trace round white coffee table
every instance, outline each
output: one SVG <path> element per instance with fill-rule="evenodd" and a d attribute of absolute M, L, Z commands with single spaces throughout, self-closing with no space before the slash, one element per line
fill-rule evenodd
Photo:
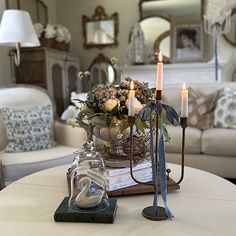
<path fill-rule="evenodd" d="M 168 220 L 162 221 L 151 221 L 144 218 L 141 214 L 143 208 L 152 204 L 153 194 L 131 196 L 118 198 L 118 208 L 116 218 L 114 224 L 72 223 L 56 223 L 53 218 L 54 212 L 64 197 L 68 195 L 66 178 L 65 174 L 68 166 L 62 166 L 42 171 L 26 177 L 10 185 L 0 192 L 0 234 L 4 236 L 61 236 L 77 236 L 100 235 L 104 236 L 129 235 L 135 236 L 142 235 L 173 235 L 189 236 L 198 235 L 214 235 L 236 236 L 236 187 L 231 183 L 223 179 L 212 174 L 195 169 L 186 167 L 185 170 L 185 177 L 179 190 L 168 194 L 168 201 L 170 209 L 175 217 L 173 221 Z M 172 170 L 172 175 L 173 179 L 177 179 L 179 174 L 179 167 L 175 165 L 168 165 Z"/>

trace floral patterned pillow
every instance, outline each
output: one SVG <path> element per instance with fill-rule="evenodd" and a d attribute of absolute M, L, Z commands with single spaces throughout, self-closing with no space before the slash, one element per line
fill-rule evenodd
<path fill-rule="evenodd" d="M 236 91 L 229 88 L 225 88 L 221 90 L 217 101 L 216 106 L 214 113 L 214 127 L 221 128 L 236 128 Z"/>
<path fill-rule="evenodd" d="M 218 91 L 208 95 L 204 95 L 196 93 L 192 88 L 189 88 L 189 114 L 188 125 L 191 126 L 196 127 L 203 130 L 206 129 L 213 127 L 213 112 L 215 107 L 216 101 L 218 95 Z"/>
<path fill-rule="evenodd" d="M 46 106 L 34 108 L 30 110 L 20 110 L 9 108 L 4 108 L 0 109 L 0 114 L 4 122 L 6 128 L 8 143 L 4 150 L 4 152 L 12 153 L 16 152 L 35 151 L 33 150 L 46 149 L 55 146 L 55 143 L 53 139 L 53 134 L 52 130 L 53 124 L 53 110 L 51 105 L 46 105 Z"/>

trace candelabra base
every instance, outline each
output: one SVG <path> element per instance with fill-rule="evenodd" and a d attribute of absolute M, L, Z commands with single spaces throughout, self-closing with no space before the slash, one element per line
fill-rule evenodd
<path fill-rule="evenodd" d="M 168 219 L 168 217 L 165 211 L 165 208 L 163 207 L 159 207 L 159 205 L 155 211 L 155 208 L 153 206 L 149 206 L 149 207 L 144 208 L 142 212 L 142 215 L 146 218 L 150 220 L 156 221 L 160 221 Z"/>

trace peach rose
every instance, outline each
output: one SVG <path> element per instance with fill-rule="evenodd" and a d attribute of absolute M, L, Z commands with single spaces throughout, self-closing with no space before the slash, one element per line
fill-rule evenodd
<path fill-rule="evenodd" d="M 143 107 L 143 106 L 138 100 L 137 98 L 135 101 L 135 114 L 138 114 L 139 112 Z"/>
<path fill-rule="evenodd" d="M 107 111 L 112 111 L 112 110 L 118 103 L 119 102 L 115 99 L 108 99 L 104 104 L 105 107 Z"/>

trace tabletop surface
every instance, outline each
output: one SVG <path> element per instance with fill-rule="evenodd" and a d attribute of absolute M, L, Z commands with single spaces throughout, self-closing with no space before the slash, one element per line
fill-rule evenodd
<path fill-rule="evenodd" d="M 188 167 L 185 168 L 185 176 L 183 181 L 179 190 L 168 193 L 168 204 L 175 218 L 173 220 L 157 221 L 151 221 L 144 218 L 141 213 L 142 209 L 152 204 L 153 194 L 138 195 L 118 198 L 118 209 L 114 224 L 76 223 L 54 222 L 53 216 L 56 209 L 64 197 L 68 195 L 65 173 L 69 166 L 61 166 L 39 172 L 21 179 L 10 185 L 0 192 L 0 235 L 7 236 L 27 236 L 68 235 L 72 236 L 85 235 L 110 235 L 114 236 L 119 235 L 146 235 L 179 235 L 183 236 L 202 235 L 213 235 L 236 236 L 236 187 L 231 183 L 219 177 L 209 173 Z M 180 172 L 179 166 L 168 164 L 172 171 L 172 178 L 177 180 Z"/>

